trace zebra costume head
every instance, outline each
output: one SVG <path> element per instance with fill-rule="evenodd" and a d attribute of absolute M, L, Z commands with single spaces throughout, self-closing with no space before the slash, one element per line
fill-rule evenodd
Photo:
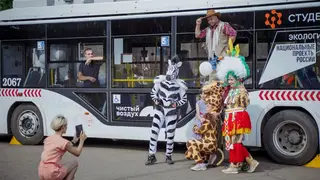
<path fill-rule="evenodd" d="M 168 66 L 166 74 L 166 80 L 169 81 L 175 80 L 178 77 L 179 73 L 179 68 L 182 64 L 182 63 L 179 58 L 178 56 L 174 56 L 171 60 L 169 58 L 168 62 Z"/>

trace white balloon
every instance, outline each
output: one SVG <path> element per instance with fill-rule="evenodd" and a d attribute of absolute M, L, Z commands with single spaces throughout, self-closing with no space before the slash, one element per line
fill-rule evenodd
<path fill-rule="evenodd" d="M 212 64 L 211 66 L 210 62 L 206 61 L 207 62 L 202 62 L 199 67 L 199 70 L 202 76 L 207 76 L 211 74 L 213 70 L 212 69 Z"/>

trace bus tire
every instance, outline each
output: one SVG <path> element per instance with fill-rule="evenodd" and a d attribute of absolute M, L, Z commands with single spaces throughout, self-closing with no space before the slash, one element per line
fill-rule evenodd
<path fill-rule="evenodd" d="M 11 117 L 11 130 L 13 135 L 21 144 L 26 145 L 36 145 L 40 143 L 43 139 L 44 135 L 43 126 L 43 122 L 41 114 L 39 110 L 35 105 L 29 104 L 22 104 L 15 108 Z"/>
<path fill-rule="evenodd" d="M 318 133 L 317 126 L 311 117 L 307 114 L 297 110 L 283 110 L 273 115 L 268 121 L 263 131 L 263 140 L 265 148 L 270 157 L 276 162 L 281 164 L 294 165 L 298 165 L 298 166 L 306 164 L 316 156 L 318 148 Z"/>

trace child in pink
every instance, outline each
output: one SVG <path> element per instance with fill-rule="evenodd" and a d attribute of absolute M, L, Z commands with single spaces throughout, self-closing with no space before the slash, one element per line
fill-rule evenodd
<path fill-rule="evenodd" d="M 41 160 L 39 164 L 38 170 L 38 174 L 41 180 L 60 180 L 65 179 L 70 180 L 74 179 L 75 174 L 79 163 L 75 160 L 62 164 L 61 160 L 66 151 L 67 151 L 76 156 L 80 156 L 86 136 L 85 134 L 81 133 L 80 138 L 80 142 L 78 147 L 73 147 L 72 143 L 73 144 L 77 142 L 78 138 L 75 137 L 71 142 L 61 136 L 66 132 L 67 127 L 67 123 L 66 119 L 62 116 L 58 116 L 57 118 L 52 121 L 51 125 L 52 129 L 56 131 L 55 134 L 48 137 L 44 140 L 44 147 L 43 151 L 41 155 Z"/>

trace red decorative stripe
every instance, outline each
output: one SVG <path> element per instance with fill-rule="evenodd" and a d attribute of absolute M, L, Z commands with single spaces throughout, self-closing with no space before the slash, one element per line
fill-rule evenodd
<path fill-rule="evenodd" d="M 258 95 L 259 99 L 262 100 L 268 100 L 287 101 L 320 101 L 320 91 L 308 90 L 303 91 L 295 90 L 261 90 Z"/>
<path fill-rule="evenodd" d="M 28 97 L 41 97 L 41 89 L 25 89 L 19 93 L 19 89 L 0 89 L 0 96 L 6 97 L 23 97 L 21 96 Z M 19 95 L 20 93 L 20 96 Z"/>

